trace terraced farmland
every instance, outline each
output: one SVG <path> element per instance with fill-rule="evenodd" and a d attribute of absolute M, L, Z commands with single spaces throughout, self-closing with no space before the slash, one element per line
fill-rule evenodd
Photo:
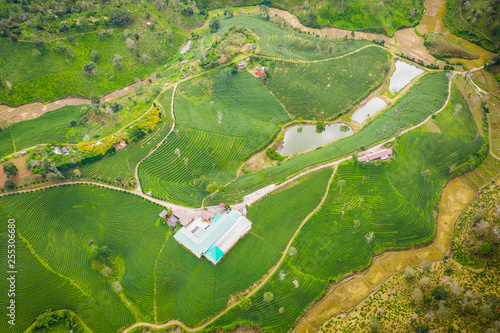
<path fill-rule="evenodd" d="M 221 35 L 225 33 L 234 25 L 242 26 L 253 30 L 259 37 L 258 45 L 260 49 L 259 54 L 272 57 L 298 59 L 305 60 L 315 60 L 336 57 L 356 50 L 372 43 L 362 40 L 351 40 L 335 39 L 317 38 L 313 36 L 299 33 L 293 30 L 286 30 L 257 16 L 244 16 L 238 15 L 230 18 L 225 18 L 220 21 L 220 27 L 218 31 Z"/>
<path fill-rule="evenodd" d="M 284 233 L 280 239 L 266 236 L 276 232 L 286 224 L 292 230 L 317 206 L 324 192 L 331 169 L 304 178 L 294 186 L 271 195 L 263 200 L 273 208 L 273 216 L 286 218 L 279 225 L 269 220 L 267 204 L 253 208 L 250 215 L 257 229 L 246 236 L 215 266 L 207 260 L 200 260 L 180 245 L 169 235 L 164 238 L 167 227 L 155 228 L 154 223 L 161 208 L 137 196 L 95 186 L 73 185 L 1 197 L 0 217 L 17 219 L 19 273 L 17 303 L 25 305 L 18 311 L 18 320 L 26 328 L 45 308 L 74 310 L 94 332 L 114 332 L 137 321 L 155 322 L 155 309 L 154 282 L 156 277 L 156 312 L 158 323 L 175 317 L 193 326 L 225 307 L 230 294 L 244 290 L 260 278 L 278 261 L 290 234 Z M 92 250 L 91 244 L 98 246 L 107 245 L 116 260 L 123 260 L 124 269 L 120 285 L 130 307 L 125 304 L 101 271 L 94 270 L 89 254 Z M 7 283 L 3 271 L 0 291 L 6 293 Z M 1 332 L 10 332 L 4 320 L 0 325 Z M 0 235 L 6 243 L 7 233 L 5 228 Z M 292 215 L 287 205 L 292 204 L 295 208 Z"/>
<path fill-rule="evenodd" d="M 162 121 L 154 132 L 148 135 L 138 142 L 134 142 L 110 155 L 105 155 L 105 157 L 95 162 L 83 165 L 80 169 L 82 178 L 97 179 L 102 180 L 109 183 L 113 183 L 120 176 L 123 180 L 125 184 L 135 177 L 135 168 L 137 164 L 143 158 L 161 142 L 169 132 L 172 124 L 172 120 L 169 114 L 162 114 Z M 171 91 L 167 91 L 159 101 L 164 105 L 170 104 Z"/>
<path fill-rule="evenodd" d="M 258 189 L 284 179 L 288 176 L 298 172 L 304 168 L 352 154 L 354 151 L 359 151 L 361 146 L 367 147 L 392 136 L 400 130 L 419 123 L 431 114 L 441 108 L 447 97 L 447 87 L 448 79 L 445 72 L 439 73 L 430 73 L 424 76 L 405 96 L 366 126 L 358 133 L 327 146 L 308 153 L 295 156 L 279 165 L 246 175 L 240 176 L 237 181 L 230 184 L 224 194 L 226 202 L 233 202 Z M 218 204 L 221 200 L 221 195 L 217 194 L 207 200 L 204 204 Z M 398 109 L 398 116 L 394 113 Z"/>
<path fill-rule="evenodd" d="M 360 269 L 369 264 L 371 255 L 384 249 L 407 247 L 428 241 L 433 237 L 435 223 L 434 210 L 442 187 L 450 176 L 450 165 L 464 162 L 482 146 L 483 138 L 475 139 L 476 125 L 466 103 L 460 113 L 453 117 L 455 103 L 466 102 L 455 88 L 451 104 L 435 119 L 441 133 L 414 131 L 405 134 L 397 141 L 396 160 L 381 165 L 369 164 L 354 165 L 349 161 L 340 166 L 322 208 L 306 223 L 292 245 L 297 249 L 297 254 L 278 268 L 286 274 L 284 282 L 280 281 L 277 273 L 251 300 L 253 305 L 249 310 L 234 309 L 216 321 L 212 327 L 232 327 L 240 323 L 258 325 L 261 329 L 276 332 L 285 332 L 292 328 L 293 322 L 300 314 L 328 285 L 328 281 L 338 279 L 346 273 Z M 274 295 L 274 300 L 268 303 L 263 301 L 264 291 L 271 291 Z M 371 231 L 375 237 L 368 243 L 365 236 Z M 298 281 L 298 288 L 294 288 L 289 277 Z M 339 178 L 345 181 L 341 191 L 338 182 Z M 354 220 L 360 220 L 360 227 L 355 227 Z M 446 122 L 452 116 L 456 122 Z"/>
<path fill-rule="evenodd" d="M 272 74 L 268 82 L 268 87 L 273 93 L 284 105 L 287 110 L 294 118 L 301 117 L 305 119 L 326 119 L 345 111 L 363 99 L 369 91 L 373 90 L 381 84 L 390 67 L 390 57 L 386 50 L 374 46 L 359 51 L 347 57 L 314 63 L 297 63 L 285 61 L 276 61 Z"/>
<path fill-rule="evenodd" d="M 245 72 L 226 77 L 221 70 L 216 73 L 203 76 L 180 84 L 177 90 L 174 107 L 177 132 L 170 135 L 162 146 L 143 162 L 138 169 L 142 188 L 146 192 L 152 191 L 154 197 L 189 206 L 200 206 L 203 198 L 210 193 L 206 190 L 207 183 L 215 181 L 222 186 L 236 176 L 237 171 L 242 162 L 254 152 L 264 147 L 275 135 L 279 123 L 290 119 L 279 103 L 256 78 Z M 221 116 L 220 126 L 218 120 Z"/>

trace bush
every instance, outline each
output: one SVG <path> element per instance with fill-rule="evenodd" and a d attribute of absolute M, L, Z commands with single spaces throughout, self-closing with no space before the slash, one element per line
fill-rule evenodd
<path fill-rule="evenodd" d="M 4 187 L 9 190 L 10 190 L 14 189 L 15 185 L 15 183 L 11 180 L 6 180 L 4 184 Z"/>

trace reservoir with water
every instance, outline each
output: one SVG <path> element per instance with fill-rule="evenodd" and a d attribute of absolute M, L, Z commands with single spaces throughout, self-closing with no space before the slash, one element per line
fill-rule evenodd
<path fill-rule="evenodd" d="M 286 131 L 282 148 L 277 152 L 283 156 L 287 156 L 293 154 L 302 152 L 319 147 L 346 137 L 353 134 L 351 127 L 343 123 L 338 123 L 325 126 L 324 130 L 320 132 L 317 131 L 317 127 L 314 125 L 296 125 L 291 127 Z"/>
<path fill-rule="evenodd" d="M 367 119 L 375 115 L 376 113 L 387 105 L 385 101 L 379 97 L 375 97 L 371 99 L 364 105 L 358 110 L 357 110 L 351 118 L 353 120 L 360 124 L 364 122 Z"/>
<path fill-rule="evenodd" d="M 398 60 L 395 64 L 396 66 L 395 72 L 393 74 L 390 79 L 389 90 L 390 92 L 394 93 L 398 92 L 402 89 L 416 77 L 425 71 L 419 68 L 409 64 L 403 61 Z"/>

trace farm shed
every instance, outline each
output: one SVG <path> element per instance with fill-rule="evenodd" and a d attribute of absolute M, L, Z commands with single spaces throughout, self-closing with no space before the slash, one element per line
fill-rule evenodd
<path fill-rule="evenodd" d="M 182 226 L 186 226 L 193 221 L 193 217 L 190 215 L 181 211 L 178 211 L 173 214 L 178 218 L 178 220 Z"/>
<path fill-rule="evenodd" d="M 216 221 L 211 223 L 205 228 L 201 227 L 197 227 L 191 231 L 185 227 L 181 228 L 174 236 L 177 241 L 188 249 L 198 257 L 204 256 L 215 265 L 222 257 L 226 253 L 251 229 L 252 223 L 247 218 L 237 211 L 233 210 L 220 216 Z"/>
<path fill-rule="evenodd" d="M 216 216 L 215 215 L 215 214 L 206 210 L 203 210 L 200 216 L 203 219 L 209 221 Z"/>
<path fill-rule="evenodd" d="M 362 162 L 367 162 L 372 161 L 379 158 L 383 160 L 387 159 L 389 156 L 393 154 L 393 150 L 391 149 L 385 149 L 375 152 L 373 152 L 364 156 L 358 158 L 359 161 Z"/>
<path fill-rule="evenodd" d="M 158 215 L 162 218 L 165 218 L 168 214 L 169 213 L 165 210 L 164 210 Z"/>

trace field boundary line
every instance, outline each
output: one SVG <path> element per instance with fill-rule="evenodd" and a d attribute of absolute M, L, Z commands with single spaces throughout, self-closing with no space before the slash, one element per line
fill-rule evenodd
<path fill-rule="evenodd" d="M 154 317 L 156 323 L 157 321 L 157 304 L 156 300 L 157 292 L 157 279 L 156 270 L 160 255 L 162 254 L 163 250 L 168 239 L 165 239 L 161 248 L 156 258 L 153 272 L 154 278 L 154 296 L 153 300 L 154 312 Z"/>
<path fill-rule="evenodd" d="M 492 138 L 492 134 L 491 121 L 489 114 L 487 114 L 488 123 L 489 145 L 490 153 L 495 159 L 500 160 L 500 157 L 496 156 L 493 152 Z"/>
<path fill-rule="evenodd" d="M 279 261 L 266 273 L 264 278 L 257 282 L 254 287 L 250 287 L 251 291 L 245 297 L 250 297 L 263 287 L 268 280 L 272 277 L 286 257 L 293 242 L 301 229 L 312 216 L 315 213 L 321 208 L 328 195 L 330 186 L 333 180 L 337 170 L 337 165 L 332 169 L 332 173 L 326 187 L 325 192 L 318 206 L 305 217 L 292 236 L 285 249 Z M 171 320 L 163 324 L 137 323 L 123 330 L 122 333 L 128 333 L 129 331 L 138 327 L 150 327 L 159 329 L 177 325 L 188 331 L 198 331 L 208 326 L 231 309 L 237 306 L 240 302 L 238 301 L 227 307 L 204 323 L 196 327 L 189 327 L 180 321 L 178 320 Z"/>

